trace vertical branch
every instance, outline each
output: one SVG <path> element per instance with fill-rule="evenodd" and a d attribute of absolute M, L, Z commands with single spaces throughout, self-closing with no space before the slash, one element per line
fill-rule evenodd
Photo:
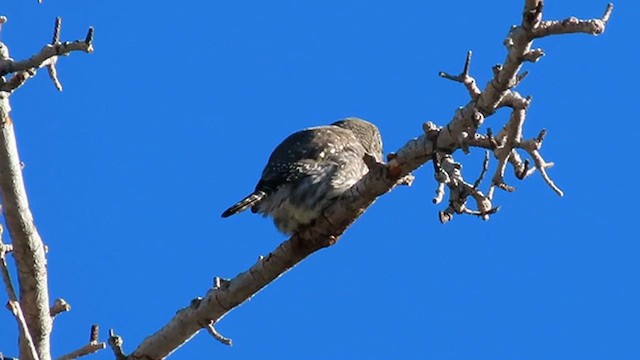
<path fill-rule="evenodd" d="M 45 247 L 35 225 L 30 208 L 24 183 L 12 120 L 10 116 L 11 109 L 9 99 L 10 95 L 36 73 L 37 69 L 47 66 L 56 86 L 61 89 L 55 68 L 57 58 L 75 51 L 93 52 L 93 28 L 89 28 L 85 39 L 71 42 L 60 42 L 61 19 L 57 18 L 55 24 L 53 33 L 52 44 L 47 45 L 38 53 L 26 60 L 16 61 L 10 57 L 6 44 L 0 42 L 0 108 L 0 193 L 4 215 L 12 239 L 14 256 L 17 268 L 19 287 L 19 304 L 24 314 L 26 325 L 35 345 L 37 356 L 30 355 L 27 338 L 23 333 L 20 338 L 20 359 L 25 360 L 51 360 L 50 347 L 50 336 L 53 322 L 49 305 L 48 278 L 46 266 Z M 0 25 L 7 21 L 6 17 L 0 17 Z M 7 80 L 4 76 L 13 75 Z"/>
<path fill-rule="evenodd" d="M 12 240 L 14 255 L 18 271 L 20 306 L 24 314 L 27 326 L 35 344 L 40 360 L 50 360 L 50 335 L 52 327 L 52 320 L 50 315 L 47 271 L 44 245 L 35 226 L 32 214 L 30 210 L 26 190 L 24 184 L 13 124 L 9 114 L 9 105 L 7 92 L 0 92 L 0 193 L 2 200 L 2 207 Z M 33 360 L 29 350 L 28 342 L 24 335 L 20 337 L 20 358 L 26 360 Z"/>

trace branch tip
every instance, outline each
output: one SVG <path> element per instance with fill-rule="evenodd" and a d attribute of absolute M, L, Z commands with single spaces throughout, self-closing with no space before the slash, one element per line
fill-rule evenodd
<path fill-rule="evenodd" d="M 408 187 L 412 186 L 415 179 L 415 176 L 412 174 L 408 174 L 403 176 L 398 180 L 397 185 L 410 186 Z"/>
<path fill-rule="evenodd" d="M 606 25 L 610 19 L 610 17 L 612 13 L 614 7 L 613 3 L 608 3 L 607 7 L 603 16 L 601 19 L 604 23 Z"/>
<path fill-rule="evenodd" d="M 450 80 L 464 84 L 468 91 L 471 97 L 475 101 L 480 96 L 481 91 L 477 86 L 475 78 L 469 75 L 472 56 L 472 51 L 468 51 L 463 69 L 461 74 L 457 75 L 452 75 L 443 71 L 439 72 L 439 76 L 444 78 Z"/>
<path fill-rule="evenodd" d="M 61 24 L 62 20 L 61 17 L 56 17 L 55 23 L 54 26 L 54 31 L 52 40 L 51 44 L 54 45 L 58 44 L 60 41 L 61 28 Z"/>
<path fill-rule="evenodd" d="M 446 224 L 447 223 L 453 219 L 453 213 L 444 211 L 440 211 L 439 214 L 439 219 L 442 224 Z"/>
<path fill-rule="evenodd" d="M 216 340 L 228 346 L 232 346 L 234 344 L 233 343 L 232 339 L 225 337 L 218 332 L 215 328 L 212 322 L 206 326 L 208 333 L 213 336 Z"/>
<path fill-rule="evenodd" d="M 529 171 L 530 161 L 527 159 L 526 159 L 523 164 L 522 168 L 518 170 L 516 170 L 515 174 L 518 179 L 521 180 L 522 180 L 530 174 Z"/>
<path fill-rule="evenodd" d="M 99 327 L 97 324 L 91 326 L 90 340 L 86 345 L 72 352 L 61 357 L 55 360 L 72 360 L 88 355 L 95 353 L 106 348 L 106 342 L 99 342 Z"/>
<path fill-rule="evenodd" d="M 50 317 L 54 317 L 60 314 L 61 313 L 66 312 L 71 310 L 71 305 L 65 300 L 61 298 L 55 300 L 54 304 L 50 309 Z"/>
<path fill-rule="evenodd" d="M 93 49 L 93 45 L 94 33 L 94 29 L 93 27 L 89 27 L 87 34 L 84 41 L 89 47 L 90 50 L 89 51 L 90 53 Z"/>
<path fill-rule="evenodd" d="M 124 342 L 122 337 L 115 334 L 115 330 L 111 329 L 109 331 L 109 337 L 108 342 L 116 358 L 116 360 L 126 360 L 127 356 L 125 354 L 123 350 L 123 344 Z"/>
<path fill-rule="evenodd" d="M 225 278 L 222 278 L 217 276 L 215 277 L 214 278 L 214 289 L 223 289 L 228 287 L 230 282 L 230 280 Z"/>
<path fill-rule="evenodd" d="M 99 339 L 99 326 L 98 324 L 94 324 L 91 326 L 90 333 L 90 337 L 89 342 L 97 342 Z"/>
<path fill-rule="evenodd" d="M 511 186 L 503 182 L 501 183 L 496 184 L 497 187 L 505 191 L 509 192 L 513 192 L 517 189 L 513 186 Z"/>
<path fill-rule="evenodd" d="M 57 68 L 56 70 L 57 57 L 55 57 L 51 59 L 50 63 L 47 67 L 48 73 L 51 80 L 53 81 L 54 85 L 58 91 L 62 92 L 63 91 L 63 87 L 58 77 Z"/>
<path fill-rule="evenodd" d="M 485 151 L 485 157 L 483 163 L 483 167 L 481 173 L 478 178 L 474 183 L 473 187 L 474 189 L 478 189 L 478 188 L 484 179 L 485 176 L 488 171 L 490 159 L 490 153 L 489 151 Z"/>
<path fill-rule="evenodd" d="M 536 139 L 538 141 L 536 142 L 542 143 L 544 140 L 547 134 L 547 129 L 542 129 Z"/>
<path fill-rule="evenodd" d="M 457 82 L 464 83 L 466 78 L 470 77 L 469 76 L 470 67 L 472 55 L 472 51 L 468 51 L 465 61 L 462 73 L 458 75 L 452 75 L 446 72 L 441 71 L 439 72 L 439 76 L 444 78 L 450 80 Z"/>
<path fill-rule="evenodd" d="M 470 67 L 472 56 L 472 52 L 470 49 L 467 54 L 463 70 L 463 75 L 467 76 L 469 75 Z"/>
<path fill-rule="evenodd" d="M 439 204 L 443 199 L 445 191 L 445 184 L 441 182 L 442 183 L 439 183 L 437 188 L 436 191 L 436 195 L 432 200 L 433 204 Z"/>
<path fill-rule="evenodd" d="M 546 55 L 543 49 L 539 48 L 537 48 L 526 52 L 523 56 L 523 60 L 525 61 L 534 63 L 539 61 L 542 57 Z"/>

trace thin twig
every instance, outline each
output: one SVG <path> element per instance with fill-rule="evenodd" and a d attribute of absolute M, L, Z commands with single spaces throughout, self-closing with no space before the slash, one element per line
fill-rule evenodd
<path fill-rule="evenodd" d="M 603 16 L 601 19 L 604 23 L 605 25 L 608 24 L 611 15 L 614 7 L 613 3 L 608 3 L 607 7 Z"/>
<path fill-rule="evenodd" d="M 12 313 L 17 320 L 21 335 L 25 338 L 31 355 L 32 359 L 37 360 L 39 357 L 32 337 L 29 330 L 12 282 L 6 259 L 5 246 L 2 240 L 3 227 L 0 224 L 0 266 L 4 283 L 9 297 L 7 307 Z"/>
<path fill-rule="evenodd" d="M 24 84 L 29 78 L 34 76 L 37 68 L 47 67 L 49 75 L 58 90 L 62 91 L 63 87 L 59 79 L 56 67 L 58 57 L 66 55 L 74 51 L 83 51 L 89 53 L 93 52 L 93 43 L 94 29 L 90 27 L 84 40 L 78 40 L 71 42 L 60 42 L 61 26 L 61 18 L 59 17 L 55 20 L 52 42 L 44 47 L 39 53 L 25 60 L 17 61 L 9 58 L 5 59 L 0 65 L 0 77 L 12 73 L 16 74 L 0 87 L 0 91 L 11 93 Z"/>
<path fill-rule="evenodd" d="M 489 151 L 485 151 L 485 158 L 483 162 L 483 167 L 481 173 L 478 178 L 474 183 L 474 188 L 477 189 L 480 185 L 484 179 L 485 176 L 488 171 L 490 159 L 490 155 Z"/>
<path fill-rule="evenodd" d="M 22 335 L 26 341 L 29 350 L 29 354 L 31 358 L 35 360 L 39 360 L 39 356 L 35 347 L 33 339 L 29 331 L 27 323 L 21 308 L 20 303 L 16 300 L 9 300 L 7 304 L 7 308 L 12 312 L 17 321 Z"/>
<path fill-rule="evenodd" d="M 18 299 L 14 288 L 11 279 L 10 274 L 6 260 L 6 249 L 9 247 L 3 243 L 2 236 L 4 229 L 0 223 L 0 265 L 2 272 L 3 280 L 5 284 L 5 287 L 9 297 L 9 301 L 17 301 Z"/>
<path fill-rule="evenodd" d="M 60 357 L 55 360 L 71 360 L 79 358 L 83 356 L 89 355 L 106 348 L 106 342 L 99 342 L 99 326 L 94 324 L 91 328 L 90 339 L 88 344 L 70 353 Z"/>
<path fill-rule="evenodd" d="M 446 79 L 461 83 L 465 85 L 472 99 L 476 100 L 479 95 L 481 94 L 481 90 L 477 86 L 475 78 L 469 75 L 472 56 L 472 51 L 468 51 L 463 69 L 463 71 L 458 75 L 452 75 L 448 73 L 443 71 L 439 72 L 439 76 Z"/>
<path fill-rule="evenodd" d="M 54 45 L 60 42 L 61 27 L 61 23 L 62 21 L 61 17 L 56 17 L 53 36 L 51 44 Z"/>
<path fill-rule="evenodd" d="M 215 328 L 212 322 L 206 326 L 206 328 L 210 335 L 223 344 L 230 346 L 234 345 L 232 339 L 228 338 L 225 337 L 218 332 Z"/>

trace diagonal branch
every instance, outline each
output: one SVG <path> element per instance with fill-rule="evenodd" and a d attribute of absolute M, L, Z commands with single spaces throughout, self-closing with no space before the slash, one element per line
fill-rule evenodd
<path fill-rule="evenodd" d="M 382 194 L 392 189 L 396 184 L 408 171 L 399 172 L 399 167 L 374 164 L 370 172 L 337 201 L 324 211 L 324 215 L 317 220 L 315 225 L 293 236 L 281 244 L 267 256 L 259 259 L 250 269 L 225 282 L 209 290 L 203 298 L 195 300 L 188 306 L 182 309 L 160 330 L 143 341 L 133 353 L 126 358 L 132 359 L 163 359 L 180 347 L 202 329 L 207 329 L 209 324 L 215 324 L 230 311 L 253 296 L 263 288 L 310 255 L 319 250 L 336 244 L 343 232 Z M 120 346 L 115 349 L 121 349 L 121 340 L 113 342 Z"/>
<path fill-rule="evenodd" d="M 122 349 L 122 338 L 112 335 L 112 345 L 117 359 L 164 359 L 185 343 L 201 330 L 214 325 L 228 313 L 307 257 L 320 250 L 335 244 L 350 225 L 380 196 L 393 189 L 401 179 L 432 159 L 440 186 L 434 203 L 441 200 L 446 185 L 451 191 L 449 208 L 440 214 L 447 216 L 457 213 L 473 214 L 485 218 L 499 209 L 491 206 L 491 196 L 485 195 L 479 190 L 480 180 L 471 185 L 462 178 L 460 164 L 455 162 L 451 154 L 460 149 L 467 151 L 470 146 L 477 146 L 493 151 L 499 157 L 499 177 L 503 176 L 505 167 L 511 162 L 521 163 L 515 149 L 530 145 L 522 140 L 523 126 L 530 100 L 512 91 L 526 76 L 521 70 L 524 61 L 537 61 L 544 53 L 541 49 L 532 50 L 532 41 L 536 36 L 535 31 L 545 25 L 542 21 L 543 0 L 525 0 L 522 25 L 513 27 L 505 43 L 508 53 L 505 62 L 494 68 L 494 77 L 482 91 L 469 87 L 473 99 L 468 104 L 456 111 L 452 120 L 445 127 L 439 127 L 430 122 L 423 125 L 423 134 L 411 140 L 389 158 L 389 164 L 371 164 L 369 173 L 324 211 L 323 215 L 310 227 L 296 234 L 281 244 L 266 257 L 260 259 L 246 271 L 225 282 L 220 281 L 201 298 L 196 299 L 188 306 L 180 310 L 165 326 L 147 338 L 130 355 L 125 356 Z M 512 107 L 512 116 L 505 129 L 495 138 L 491 132 L 487 136 L 476 133 L 487 117 L 495 113 L 500 107 Z M 442 77 L 471 84 L 469 73 L 470 54 L 461 75 L 455 76 L 442 73 Z M 538 149 L 532 149 L 530 153 L 542 171 L 546 166 L 538 156 Z M 470 210 L 464 205 L 470 195 L 478 205 L 478 210 Z M 519 175 L 528 173 L 527 165 L 517 166 Z M 489 164 L 486 159 L 481 178 L 486 172 Z"/>
<path fill-rule="evenodd" d="M 423 134 L 411 140 L 395 153 L 387 165 L 371 163 L 369 173 L 324 211 L 323 215 L 313 225 L 296 234 L 281 244 L 266 257 L 260 259 L 246 271 L 227 281 L 218 281 L 205 295 L 179 311 L 165 326 L 147 338 L 128 356 L 124 354 L 122 338 L 110 332 L 110 342 L 117 359 L 163 359 L 172 353 L 201 330 L 206 329 L 221 339 L 225 339 L 212 327 L 228 313 L 307 257 L 324 248 L 334 245 L 353 222 L 380 196 L 393 189 L 402 178 L 431 160 L 436 160 L 435 167 L 442 177 L 440 184 L 450 189 L 449 208 L 440 214 L 464 213 L 485 217 L 498 211 L 491 204 L 491 193 L 485 196 L 479 189 L 481 180 L 471 184 L 463 180 L 460 164 L 453 159 L 453 153 L 459 149 L 467 152 L 472 145 L 492 150 L 499 161 L 498 180 L 494 175 L 494 185 L 504 184 L 503 177 L 506 166 L 511 163 L 522 177 L 530 172 L 515 151 L 522 148 L 529 153 L 545 178 L 549 163 L 545 163 L 539 153 L 539 148 L 523 140 L 523 127 L 529 100 L 512 91 L 527 75 L 521 72 L 524 62 L 537 62 L 545 53 L 540 49 L 532 50 L 532 39 L 544 36 L 580 31 L 598 34 L 603 32 L 611 13 L 610 6 L 602 19 L 555 22 L 542 20 L 543 0 L 526 0 L 521 25 L 513 27 L 504 43 L 507 48 L 508 54 L 504 63 L 494 67 L 494 76 L 482 91 L 469 76 L 470 53 L 461 76 L 443 76 L 463 80 L 473 99 L 455 113 L 451 121 L 444 127 L 424 125 Z M 13 131 L 6 98 L 15 88 L 8 87 L 4 94 L 1 110 L 3 132 L 0 136 L 0 188 L 5 206 L 11 204 L 5 211 L 14 237 L 16 257 L 24 257 L 27 250 L 35 253 L 33 259 L 27 258 L 18 266 L 30 272 L 30 276 L 37 277 L 44 264 L 44 248 L 33 223 L 22 181 Z M 66 49 L 70 51 L 81 50 L 90 52 L 93 33 L 91 29 L 84 43 L 58 43 L 54 34 L 54 44 L 45 46 L 41 53 L 28 60 L 16 62 L 6 56 L 0 62 L 0 72 L 27 72 L 50 64 Z M 491 134 L 486 136 L 477 134 L 485 120 L 502 107 L 511 107 L 512 115 L 504 130 L 495 137 Z M 478 210 L 469 210 L 465 203 L 470 196 L 478 203 Z M 37 348 L 39 353 L 48 352 L 48 332 L 46 332 L 46 349 Z M 18 183 L 17 188 L 6 182 L 6 177 Z M 45 272 L 44 287 L 39 290 L 47 297 Z M 42 347 L 45 340 L 38 338 L 35 342 Z M 33 314 L 33 322 L 37 324 L 39 314 Z M 9 217 L 16 214 L 23 216 L 9 221 Z M 21 296 L 26 305 L 24 298 L 33 295 L 27 292 Z M 481 174 L 487 173 L 488 160 Z M 28 76 L 23 81 L 13 81 L 22 85 Z M 590 26 L 591 31 L 582 31 Z"/>

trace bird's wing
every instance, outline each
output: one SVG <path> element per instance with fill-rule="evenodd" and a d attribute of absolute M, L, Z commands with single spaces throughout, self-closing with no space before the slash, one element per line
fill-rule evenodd
<path fill-rule="evenodd" d="M 315 167 L 323 166 L 327 161 L 331 161 L 331 151 L 341 151 L 340 146 L 348 139 L 354 138 L 350 131 L 334 126 L 323 126 L 307 129 L 294 133 L 288 137 L 274 149 L 262 174 L 261 180 L 256 187 L 256 190 L 273 190 L 277 187 L 287 183 L 297 182 L 306 176 Z"/>

